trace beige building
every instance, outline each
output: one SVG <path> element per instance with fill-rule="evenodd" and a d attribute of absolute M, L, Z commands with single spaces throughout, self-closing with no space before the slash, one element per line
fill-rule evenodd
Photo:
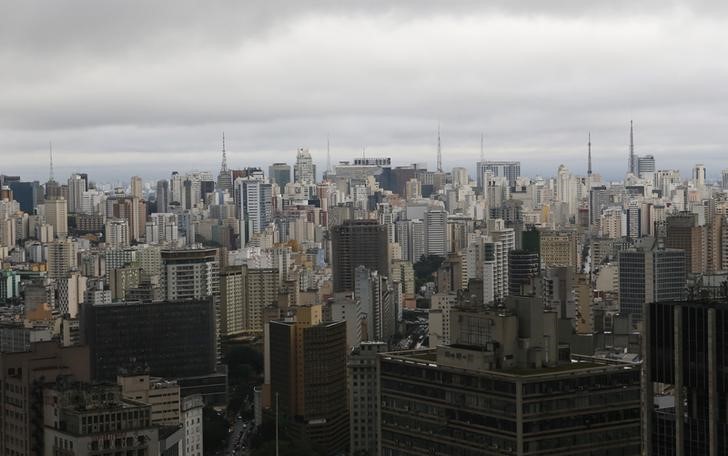
<path fill-rule="evenodd" d="M 151 405 L 151 424 L 166 425 L 175 426 L 179 424 L 181 419 L 180 396 L 180 388 L 176 381 L 170 381 L 155 377 L 151 377 L 147 374 L 139 375 L 121 375 L 117 377 L 117 383 L 121 388 L 122 395 L 124 399 L 133 400 Z"/>
<path fill-rule="evenodd" d="M 578 266 L 578 256 L 577 235 L 576 231 L 570 230 L 545 230 L 540 232 L 540 254 L 544 266 L 568 266 L 576 269 Z"/>
<path fill-rule="evenodd" d="M 48 244 L 48 257 L 47 261 L 48 277 L 54 279 L 66 278 L 71 270 L 76 269 L 77 265 L 76 244 L 69 239 L 60 239 L 52 242 Z"/>
<path fill-rule="evenodd" d="M 61 197 L 61 198 L 46 201 L 42 206 L 42 211 L 47 223 L 51 225 L 57 238 L 62 239 L 68 235 L 68 214 L 67 201 Z"/>
<path fill-rule="evenodd" d="M 279 271 L 275 268 L 249 268 L 244 265 L 225 268 L 220 277 L 220 285 L 221 305 L 220 309 L 221 335 L 226 336 L 235 334 L 248 333 L 262 335 L 264 322 L 263 313 L 265 307 L 277 304 L 279 289 Z"/>

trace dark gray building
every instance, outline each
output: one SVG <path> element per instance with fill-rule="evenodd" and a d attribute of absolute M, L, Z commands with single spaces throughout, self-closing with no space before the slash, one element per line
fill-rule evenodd
<path fill-rule="evenodd" d="M 687 279 L 687 257 L 685 251 L 676 249 L 657 249 L 652 250 L 632 249 L 619 252 L 619 290 L 620 312 L 626 314 L 640 315 L 646 303 L 657 302 L 669 300 L 681 300 L 685 298 Z"/>
<path fill-rule="evenodd" d="M 333 227 L 331 231 L 332 241 L 332 258 L 333 286 L 335 292 L 354 290 L 355 269 L 359 266 L 363 266 L 384 276 L 389 276 L 389 262 L 388 236 L 386 227 L 375 220 L 346 220 L 343 224 Z"/>
<path fill-rule="evenodd" d="M 285 186 L 291 182 L 291 166 L 285 163 L 274 163 L 269 166 L 269 178 L 270 182 L 278 185 L 282 194 L 285 190 Z"/>
<path fill-rule="evenodd" d="M 718 301 L 657 302 L 645 306 L 644 363 L 643 417 L 645 421 L 643 437 L 646 454 L 657 456 L 677 455 L 690 456 L 728 455 L 728 302 L 723 298 Z"/>

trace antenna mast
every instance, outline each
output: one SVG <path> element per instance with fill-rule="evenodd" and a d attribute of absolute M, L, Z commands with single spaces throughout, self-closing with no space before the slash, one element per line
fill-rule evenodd
<path fill-rule="evenodd" d="M 633 126 L 633 122 L 634 121 L 630 120 L 630 135 L 629 158 L 629 167 L 628 172 L 635 173 L 635 166 L 634 145 Z"/>
<path fill-rule="evenodd" d="M 227 170 L 226 148 L 225 145 L 225 135 L 223 130 L 222 135 L 222 157 L 221 172 L 226 172 Z"/>
<path fill-rule="evenodd" d="M 438 121 L 437 142 L 437 170 L 438 172 L 442 172 L 442 159 L 441 142 L 440 129 L 440 125 Z"/>
<path fill-rule="evenodd" d="M 54 181 L 54 170 L 53 161 L 52 146 L 52 142 L 49 141 L 49 156 L 50 160 L 49 165 L 49 181 Z"/>
<path fill-rule="evenodd" d="M 481 131 L 480 146 L 480 161 L 483 162 L 485 161 L 484 148 L 484 135 Z"/>

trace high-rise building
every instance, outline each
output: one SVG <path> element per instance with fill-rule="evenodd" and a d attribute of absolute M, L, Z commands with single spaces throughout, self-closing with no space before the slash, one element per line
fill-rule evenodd
<path fill-rule="evenodd" d="M 66 278 L 71 270 L 75 269 L 77 265 L 76 244 L 69 239 L 52 241 L 48 245 L 48 259 L 47 266 L 49 278 L 54 279 Z"/>
<path fill-rule="evenodd" d="M 353 349 L 347 359 L 349 401 L 351 408 L 349 414 L 349 424 L 350 454 L 374 456 L 378 454 L 380 441 L 379 436 L 379 387 L 378 354 L 387 351 L 387 344 L 383 342 L 363 342 Z"/>
<path fill-rule="evenodd" d="M 444 257 L 448 254 L 447 245 L 447 226 L 448 212 L 442 209 L 431 209 L 426 212 L 424 221 L 425 225 L 425 242 L 427 255 L 435 255 Z"/>
<path fill-rule="evenodd" d="M 188 249 L 184 250 L 161 250 L 162 266 L 160 284 L 165 300 L 174 301 L 189 299 L 201 299 L 211 296 L 217 296 L 219 292 L 219 263 L 216 249 Z"/>
<path fill-rule="evenodd" d="M 520 161 L 482 161 L 477 163 L 477 186 L 482 189 L 484 185 L 484 177 L 485 172 L 491 172 L 493 177 L 504 177 L 507 179 L 509 187 L 514 187 L 516 183 L 516 179 L 521 175 L 520 165 Z"/>
<path fill-rule="evenodd" d="M 646 303 L 677 300 L 681 300 L 685 298 L 687 280 L 686 261 L 686 253 L 682 250 L 657 248 L 652 250 L 636 249 L 624 250 L 619 253 L 619 292 L 620 312 L 625 315 L 632 314 L 641 315 L 643 308 Z"/>
<path fill-rule="evenodd" d="M 68 234 L 68 224 L 67 201 L 61 197 L 54 199 L 46 199 L 45 203 L 42 205 L 43 209 L 42 213 L 45 218 L 46 222 L 52 226 L 56 237 L 63 240 Z"/>
<path fill-rule="evenodd" d="M 656 170 L 655 163 L 655 159 L 653 155 L 646 155 L 637 157 L 637 172 L 639 177 L 644 178 L 649 177 L 653 177 Z"/>
<path fill-rule="evenodd" d="M 364 266 L 358 266 L 355 270 L 355 281 L 354 298 L 360 301 L 361 311 L 365 316 L 367 328 L 368 340 L 389 341 L 394 335 L 396 329 L 397 311 L 391 284 L 387 277 L 380 274 L 376 271 L 372 271 Z"/>
<path fill-rule="evenodd" d="M 134 198 L 143 199 L 143 182 L 141 177 L 137 176 L 132 176 L 130 180 L 130 196 Z"/>
<path fill-rule="evenodd" d="M 241 179 L 236 181 L 237 191 L 239 195 L 240 207 L 240 221 L 241 225 L 240 232 L 241 239 L 248 243 L 253 235 L 262 232 L 270 223 L 272 219 L 272 186 L 260 180 L 254 179 Z"/>
<path fill-rule="evenodd" d="M 222 158 L 221 165 L 217 180 L 217 189 L 222 190 L 232 195 L 233 187 L 232 174 L 227 165 L 227 159 L 225 145 L 225 137 L 223 132 L 222 141 Z"/>
<path fill-rule="evenodd" d="M 105 226 L 105 242 L 108 248 L 120 248 L 127 247 L 130 245 L 128 220 L 124 219 L 107 219 Z"/>
<path fill-rule="evenodd" d="M 117 376 L 116 382 L 121 388 L 121 394 L 123 398 L 151 405 L 150 419 L 152 424 L 171 426 L 176 426 L 180 423 L 181 415 L 180 388 L 177 382 L 173 380 L 167 380 L 157 377 L 152 377 L 148 374 L 142 373 L 124 372 Z"/>
<path fill-rule="evenodd" d="M 17 181 L 11 181 L 7 184 L 13 193 L 13 199 L 18 202 L 22 211 L 32 215 L 37 205 L 43 202 L 43 190 L 38 181 L 29 182 Z"/>
<path fill-rule="evenodd" d="M 231 266 L 222 270 L 220 277 L 220 330 L 221 336 L 229 336 L 239 334 L 247 334 L 262 335 L 264 328 L 264 309 L 269 306 L 276 305 L 279 291 L 279 271 L 275 268 L 250 268 L 246 266 Z"/>
<path fill-rule="evenodd" d="M 645 306 L 645 330 L 643 334 L 643 369 L 645 378 L 643 384 L 644 454 L 697 456 L 702 455 L 720 455 L 728 453 L 728 416 L 725 411 L 728 400 L 728 383 L 724 374 L 728 369 L 728 308 L 724 298 L 718 301 L 655 302 Z"/>
<path fill-rule="evenodd" d="M 269 166 L 269 179 L 271 183 L 275 183 L 280 189 L 281 193 L 283 193 L 287 184 L 291 182 L 291 168 L 289 164 L 283 163 L 274 163 Z"/>
<path fill-rule="evenodd" d="M 692 175 L 692 179 L 693 183 L 696 188 L 701 189 L 705 186 L 706 180 L 706 167 L 702 164 L 696 164 L 693 169 Z"/>
<path fill-rule="evenodd" d="M 384 276 L 389 276 L 389 270 L 390 266 L 387 229 L 384 225 L 378 224 L 376 220 L 346 220 L 343 224 L 333 227 L 331 231 L 332 243 L 332 260 L 333 286 L 335 292 L 354 290 L 355 269 L 359 266 L 363 266 Z"/>
<path fill-rule="evenodd" d="M 689 212 L 681 212 L 667 217 L 665 232 L 665 247 L 670 248 L 684 250 L 687 257 L 687 261 L 688 273 L 704 273 L 706 269 L 707 255 L 707 244 L 705 227 L 698 224 L 698 218 L 697 214 Z"/>
<path fill-rule="evenodd" d="M 81 313 L 83 340 L 90 348 L 93 379 L 113 382 L 122 369 L 133 370 L 140 367 L 147 367 L 151 375 L 168 378 L 192 377 L 205 375 L 215 372 L 216 360 L 216 313 L 212 298 L 200 300 L 188 300 L 173 302 L 126 302 L 106 303 L 84 306 Z"/>
<path fill-rule="evenodd" d="M 295 321 L 269 321 L 267 335 L 269 350 L 266 359 L 266 369 L 270 382 L 271 399 L 277 402 L 279 414 L 286 420 L 289 437 L 294 441 L 308 441 L 321 448 L 327 455 L 345 451 L 348 445 L 348 425 L 346 367 L 346 322 L 323 322 L 321 305 L 298 307 Z"/>
<path fill-rule="evenodd" d="M 163 179 L 157 181 L 156 199 L 156 203 L 157 213 L 165 213 L 169 212 L 170 199 L 170 195 L 169 182 Z"/>
<path fill-rule="evenodd" d="M 578 265 L 577 233 L 572 230 L 544 230 L 540 232 L 540 255 L 544 266 L 568 266 L 576 269 Z"/>
<path fill-rule="evenodd" d="M 509 295 L 524 295 L 534 284 L 534 279 L 539 275 L 540 269 L 540 259 L 538 253 L 522 250 L 512 250 L 508 252 L 508 267 L 509 271 L 508 278 Z"/>
<path fill-rule="evenodd" d="M 54 452 L 44 452 L 44 416 L 43 388 L 46 383 L 54 380 L 59 376 L 71 376 L 80 381 L 90 381 L 89 358 L 89 349 L 85 346 L 62 347 L 58 341 L 30 343 L 30 350 L 16 353 L 0 353 L 0 377 L 4 391 L 0 398 L 0 412 L 2 416 L 3 428 L 0 432 L 0 453 L 21 456 L 38 456 Z"/>
<path fill-rule="evenodd" d="M 315 184 L 316 180 L 315 179 L 316 172 L 311 155 L 308 149 L 299 148 L 297 154 L 296 163 L 294 167 L 294 182 L 304 184 Z"/>
<path fill-rule="evenodd" d="M 76 213 L 81 212 L 83 194 L 88 190 L 87 185 L 87 180 L 80 174 L 76 173 L 71 175 L 68 181 L 68 213 Z"/>
<path fill-rule="evenodd" d="M 559 353 L 556 313 L 543 310 L 543 305 L 535 298 L 509 297 L 505 307 L 474 311 L 459 309 L 451 312 L 451 343 L 434 349 L 380 354 L 380 384 L 381 454 L 390 456 L 416 454 L 522 455 L 549 454 L 640 454 L 640 365 Z"/>
<path fill-rule="evenodd" d="M 723 169 L 721 173 L 721 188 L 724 190 L 728 190 L 728 169 Z"/>

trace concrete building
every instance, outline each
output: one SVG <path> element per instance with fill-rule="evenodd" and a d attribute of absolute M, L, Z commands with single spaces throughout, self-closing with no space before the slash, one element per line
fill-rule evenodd
<path fill-rule="evenodd" d="M 200 299 L 210 296 L 219 296 L 219 262 L 216 249 L 187 249 L 183 250 L 161 250 L 162 265 L 160 283 L 165 300 L 174 301 L 189 299 Z"/>
<path fill-rule="evenodd" d="M 495 177 L 505 177 L 510 187 L 515 186 L 516 180 L 520 175 L 520 161 L 481 161 L 477 163 L 477 186 L 482 189 L 484 185 L 484 177 L 485 172 L 490 172 Z"/>
<path fill-rule="evenodd" d="M 43 436 L 44 446 L 43 454 L 50 455 L 89 456 L 106 453 L 113 454 L 133 454 L 139 456 L 152 456 L 159 455 L 159 430 L 151 423 L 151 406 L 139 402 L 122 399 L 120 387 L 113 385 L 93 385 L 85 383 L 73 382 L 69 379 L 61 379 L 52 386 L 43 390 L 44 428 Z"/>
<path fill-rule="evenodd" d="M 289 437 L 294 441 L 308 441 L 321 448 L 327 454 L 333 455 L 344 451 L 349 445 L 346 374 L 346 322 L 326 322 L 322 320 L 322 309 L 320 305 L 300 307 L 297 310 L 295 321 L 270 321 L 268 331 L 269 349 L 266 359 L 266 370 L 270 383 L 271 398 L 277 398 L 279 414 L 286 420 Z"/>
<path fill-rule="evenodd" d="M 203 412 L 204 402 L 202 396 L 196 394 L 182 398 L 181 403 L 182 414 L 181 418 L 184 434 L 184 446 L 180 456 L 203 456 L 204 452 L 203 439 Z"/>
<path fill-rule="evenodd" d="M 333 292 L 354 291 L 354 271 L 359 266 L 363 266 L 384 276 L 389 276 L 389 270 L 390 266 L 387 231 L 384 225 L 378 224 L 376 220 L 347 220 L 343 224 L 333 227 L 331 231 L 332 241 L 332 256 Z"/>
<path fill-rule="evenodd" d="M 68 214 L 67 201 L 62 198 L 57 198 L 59 199 L 46 200 L 42 207 L 42 213 L 47 223 L 53 227 L 53 231 L 56 237 L 63 240 L 68 234 Z"/>
<path fill-rule="evenodd" d="M 239 334 L 262 335 L 264 327 L 264 309 L 268 306 L 277 304 L 279 288 L 279 278 L 278 269 L 272 268 L 249 268 L 245 266 L 233 266 L 224 269 L 220 276 L 220 335 L 224 337 Z"/>
<path fill-rule="evenodd" d="M 447 246 L 447 224 L 448 212 L 442 209 L 434 209 L 426 211 L 424 219 L 425 237 L 425 247 L 427 255 L 435 255 L 445 257 L 448 251 Z"/>
<path fill-rule="evenodd" d="M 453 311 L 451 318 L 451 343 L 434 349 L 380 354 L 381 454 L 387 456 L 430 454 L 513 455 L 549 454 L 554 455 L 595 454 L 640 454 L 640 365 L 571 355 L 559 349 L 556 314 L 544 311 L 539 299 L 524 297 L 510 297 L 503 308 Z"/>
<path fill-rule="evenodd" d="M 142 366 L 148 367 L 150 375 L 166 378 L 195 377 L 214 373 L 217 359 L 216 314 L 212 298 L 201 300 L 189 300 L 174 302 L 122 302 L 84 306 L 81 315 L 83 342 L 90 347 L 93 379 L 105 381 L 115 381 L 121 369 L 133 370 Z"/>
<path fill-rule="evenodd" d="M 48 244 L 48 260 L 47 265 L 48 273 L 48 277 L 52 279 L 59 279 L 66 278 L 71 271 L 77 268 L 76 244 L 69 239 L 54 240 Z"/>
<path fill-rule="evenodd" d="M 541 260 L 544 266 L 567 266 L 576 269 L 578 266 L 578 261 L 579 255 L 577 243 L 577 232 L 570 230 L 545 230 L 540 232 L 540 254 Z"/>
<path fill-rule="evenodd" d="M 107 219 L 105 226 L 105 235 L 104 237 L 107 247 L 112 248 L 118 248 L 129 247 L 130 243 L 129 228 L 128 220 L 124 219 Z"/>
<path fill-rule="evenodd" d="M 640 315 L 646 303 L 669 301 L 678 301 L 684 299 L 686 295 L 687 276 L 685 251 L 676 249 L 664 249 L 656 248 L 651 250 L 639 249 L 632 249 L 619 252 L 619 293 L 620 313 L 627 315 L 631 314 Z"/>
<path fill-rule="evenodd" d="M 388 347 L 385 342 L 363 342 L 350 352 L 347 361 L 347 372 L 350 410 L 349 417 L 349 450 L 350 454 L 373 456 L 378 455 L 380 441 L 379 434 L 380 430 L 379 419 L 379 385 L 378 354 L 386 351 Z"/>
<path fill-rule="evenodd" d="M 725 373 L 728 366 L 728 350 L 726 334 L 728 315 L 728 307 L 724 298 L 717 301 L 655 302 L 645 306 L 645 326 L 643 352 L 644 365 L 643 410 L 644 424 L 643 433 L 645 454 L 655 455 L 716 456 L 728 453 L 728 417 L 725 412 L 728 401 L 728 385 L 725 380 Z"/>
<path fill-rule="evenodd" d="M 299 148 L 297 152 L 297 156 L 293 171 L 294 175 L 294 182 L 306 185 L 316 184 L 316 169 L 313 163 L 311 155 L 308 149 Z"/>
<path fill-rule="evenodd" d="M 366 325 L 367 339 L 388 342 L 395 334 L 397 318 L 397 310 L 391 283 L 387 277 L 383 276 L 376 271 L 372 271 L 363 266 L 358 266 L 355 270 L 355 277 L 354 298 L 359 301 L 362 314 L 364 315 Z"/>
<path fill-rule="evenodd" d="M 287 184 L 291 182 L 291 166 L 285 163 L 274 163 L 269 166 L 269 178 L 270 182 L 275 184 L 281 189 L 281 193 L 285 189 Z"/>
<path fill-rule="evenodd" d="M 667 217 L 666 228 L 665 247 L 675 249 L 684 250 L 687 257 L 688 273 L 696 274 L 706 272 L 707 266 L 707 243 L 705 227 L 698 224 L 698 218 L 697 214 L 689 212 L 682 212 Z"/>
<path fill-rule="evenodd" d="M 176 381 L 171 381 L 156 377 L 151 377 L 147 374 L 124 373 L 117 376 L 117 383 L 121 388 L 122 398 L 151 405 L 150 419 L 152 424 L 158 425 L 175 426 L 181 423 L 180 388 Z"/>
<path fill-rule="evenodd" d="M 63 347 L 56 341 L 32 343 L 29 351 L 14 353 L 0 353 L 0 378 L 4 390 L 0 398 L 0 413 L 2 413 L 2 429 L 0 433 L 0 453 L 5 455 L 30 456 L 39 456 L 53 453 L 44 453 L 44 428 L 43 389 L 46 383 L 52 381 L 58 376 L 69 375 L 81 381 L 90 381 L 90 376 L 88 347 Z"/>

